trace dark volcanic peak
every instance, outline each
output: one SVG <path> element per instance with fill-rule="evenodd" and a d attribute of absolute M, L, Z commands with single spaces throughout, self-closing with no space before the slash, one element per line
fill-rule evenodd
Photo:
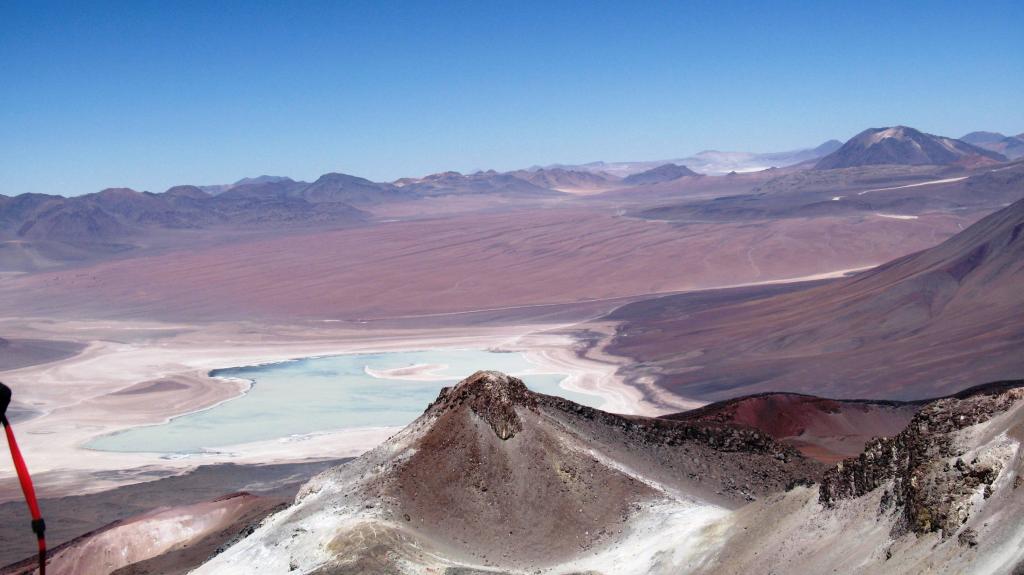
<path fill-rule="evenodd" d="M 94 196 L 106 198 L 130 198 L 139 196 L 143 193 L 130 188 L 122 187 L 114 187 L 110 188 L 106 188 L 96 193 Z"/>
<path fill-rule="evenodd" d="M 490 425 L 498 437 L 503 440 L 509 439 L 522 430 L 523 424 L 516 412 L 516 407 L 523 407 L 535 410 L 537 403 L 521 380 L 496 371 L 478 371 L 452 388 L 443 388 L 437 399 L 428 409 L 428 413 L 439 414 L 465 405 Z"/>
<path fill-rule="evenodd" d="M 284 198 L 291 192 L 309 185 L 304 182 L 296 182 L 287 178 L 273 181 L 261 181 L 235 185 L 217 195 L 217 199 L 248 200 L 272 200 Z"/>
<path fill-rule="evenodd" d="M 278 176 L 263 175 L 255 177 L 245 177 L 231 184 L 222 184 L 198 186 L 203 191 L 211 195 L 216 195 L 229 190 L 235 187 L 255 184 L 276 183 L 280 182 L 291 181 L 289 177 Z"/>
<path fill-rule="evenodd" d="M 960 138 L 960 140 L 973 145 L 978 145 L 998 142 L 1006 138 L 1006 136 L 997 132 L 981 131 L 976 131 L 967 134 Z"/>
<path fill-rule="evenodd" d="M 793 482 L 807 482 L 819 477 L 825 468 L 758 431 L 715 423 L 694 424 L 649 418 L 620 416 L 582 406 L 561 398 L 530 392 L 521 380 L 494 371 L 480 371 L 442 393 L 420 418 L 357 460 L 316 477 L 300 493 L 294 505 L 207 565 L 209 573 L 252 561 L 252 550 L 268 541 L 289 539 L 289 551 L 312 546 L 325 550 L 314 557 L 299 553 L 283 558 L 277 570 L 310 573 L 350 573 L 457 572 L 438 564 L 439 556 L 449 565 L 486 568 L 484 572 L 532 572 L 570 561 L 579 556 L 625 543 L 631 532 L 627 521 L 657 524 L 674 511 L 706 511 L 715 515 L 757 498 L 784 491 Z M 580 572 L 563 568 L 552 572 Z"/>
<path fill-rule="evenodd" d="M 211 196 L 201 188 L 197 186 L 189 185 L 181 185 L 172 187 L 165 191 L 163 195 L 173 198 L 207 199 Z"/>
<path fill-rule="evenodd" d="M 289 181 L 291 181 L 291 178 L 280 176 L 262 175 L 255 177 L 246 177 L 237 181 L 232 185 L 236 186 L 249 184 L 270 183 Z"/>
<path fill-rule="evenodd" d="M 660 183 L 675 180 L 683 177 L 700 175 L 685 166 L 679 165 L 672 163 L 668 163 L 643 172 L 630 175 L 623 179 L 623 183 L 629 185 L 647 185 Z"/>
<path fill-rule="evenodd" d="M 409 191 L 399 188 L 392 184 L 376 183 L 360 177 L 339 173 L 328 173 L 321 176 L 315 182 L 304 188 L 292 191 L 291 196 L 300 197 L 312 203 L 331 202 L 343 202 L 354 205 L 371 205 L 389 201 L 413 199 L 417 196 Z"/>
<path fill-rule="evenodd" d="M 815 167 L 820 170 L 872 165 L 894 164 L 905 165 L 974 165 L 1007 161 L 1003 155 L 955 139 L 927 134 L 905 126 L 868 129 L 852 138 L 838 150 L 819 160 Z"/>
<path fill-rule="evenodd" d="M 825 142 L 813 149 L 814 153 L 820 156 L 823 156 L 831 153 L 842 147 L 843 142 L 833 139 Z"/>

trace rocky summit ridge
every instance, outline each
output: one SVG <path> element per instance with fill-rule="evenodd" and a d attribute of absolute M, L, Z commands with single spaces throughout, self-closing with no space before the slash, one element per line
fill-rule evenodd
<path fill-rule="evenodd" d="M 536 411 L 537 401 L 520 379 L 495 371 L 478 371 L 453 387 L 446 387 L 441 390 L 437 399 L 427 410 L 428 414 L 438 415 L 465 405 L 474 413 L 488 423 L 500 439 L 507 440 L 523 429 L 523 423 L 516 411 L 516 407 L 523 407 Z"/>

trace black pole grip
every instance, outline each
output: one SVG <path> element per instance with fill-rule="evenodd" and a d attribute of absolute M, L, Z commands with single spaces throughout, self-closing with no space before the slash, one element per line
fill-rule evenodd
<path fill-rule="evenodd" d="M 11 389 L 5 385 L 0 381 L 0 417 L 5 417 L 7 409 L 10 403 L 12 394 Z"/>
<path fill-rule="evenodd" d="M 43 538 L 45 535 L 45 523 L 43 518 L 42 518 L 32 520 L 31 525 L 32 532 L 36 534 L 38 538 Z"/>

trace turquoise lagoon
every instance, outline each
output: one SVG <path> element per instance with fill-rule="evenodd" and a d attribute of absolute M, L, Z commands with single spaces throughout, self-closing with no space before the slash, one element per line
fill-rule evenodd
<path fill-rule="evenodd" d="M 350 428 L 404 426 L 420 415 L 442 387 L 451 385 L 481 368 L 501 371 L 518 376 L 534 391 L 562 396 L 586 405 L 599 406 L 602 401 L 598 396 L 567 391 L 559 386 L 566 374 L 526 372 L 538 369 L 521 354 L 478 350 L 432 350 L 427 351 L 356 354 L 306 358 L 271 364 L 214 370 L 211 376 L 249 379 L 254 383 L 245 395 L 202 411 L 174 418 L 169 423 L 134 428 L 99 438 L 87 445 L 93 449 L 112 451 L 178 453 L 193 453 L 238 444 Z M 365 370 L 388 370 L 422 364 L 445 365 L 430 375 L 446 378 L 442 381 L 418 381 L 377 377 L 367 374 Z"/>

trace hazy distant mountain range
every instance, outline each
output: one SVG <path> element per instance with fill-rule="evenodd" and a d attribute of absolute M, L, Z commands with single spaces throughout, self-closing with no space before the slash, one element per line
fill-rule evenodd
<path fill-rule="evenodd" d="M 369 212 L 382 205 L 441 197 L 458 197 L 502 203 L 566 198 L 568 194 L 592 195 L 611 191 L 633 195 L 638 191 L 655 190 L 669 198 L 705 175 L 788 167 L 788 173 L 762 178 L 768 190 L 779 177 L 809 182 L 816 178 L 794 174 L 826 173 L 836 168 L 932 165 L 966 169 L 1008 161 L 996 148 L 1012 156 L 1020 153 L 1024 140 L 987 132 L 974 132 L 965 137 L 979 145 L 899 126 L 866 130 L 843 144 L 833 140 L 814 148 L 767 154 L 707 151 L 688 158 L 671 161 L 626 162 L 544 167 L 500 173 L 492 170 L 466 174 L 451 171 L 381 183 L 348 174 L 328 173 L 309 183 L 285 177 L 266 175 L 242 179 L 232 184 L 205 186 L 175 186 L 163 193 L 141 192 L 121 187 L 75 197 L 42 194 L 0 195 L 0 239 L 4 242 L 0 260 L 17 259 L 16 269 L 33 269 L 50 261 L 66 261 L 85 246 L 100 247 L 112 253 L 155 230 L 196 230 L 225 227 L 246 231 L 284 226 L 339 226 L 359 224 L 373 218 Z M 847 204 L 828 204 L 829 211 L 851 207 Z M 825 176 L 822 186 L 833 187 L 833 176 Z M 713 207 L 720 212 L 729 202 L 720 202 Z"/>
<path fill-rule="evenodd" d="M 617 162 L 606 162 L 600 161 L 576 165 L 557 164 L 545 167 L 595 172 L 601 172 L 620 177 L 624 177 L 653 169 L 666 164 L 679 164 L 704 175 L 721 175 L 733 172 L 749 172 L 767 169 L 773 167 L 785 167 L 820 158 L 842 147 L 842 141 L 830 140 L 816 147 L 782 152 L 762 153 L 707 150 L 689 157 L 655 161 Z"/>
<path fill-rule="evenodd" d="M 556 168 L 548 169 L 520 170 L 508 173 L 509 174 L 544 188 L 556 190 L 601 190 L 616 187 L 618 178 L 609 174 Z"/>
<path fill-rule="evenodd" d="M 450 195 L 511 195 L 519 197 L 547 197 L 561 195 L 556 190 L 540 185 L 511 173 L 500 173 L 490 170 L 467 175 L 452 171 L 429 175 L 422 178 L 406 178 L 395 181 L 402 189 L 423 197 Z"/>

